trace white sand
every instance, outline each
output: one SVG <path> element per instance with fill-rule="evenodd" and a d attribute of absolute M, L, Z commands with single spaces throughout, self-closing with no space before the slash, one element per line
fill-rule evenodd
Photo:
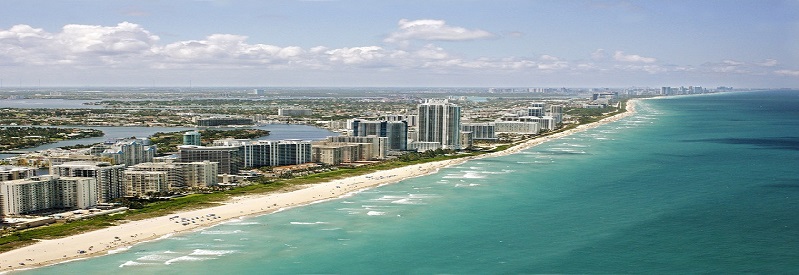
<path fill-rule="evenodd" d="M 627 102 L 627 112 L 593 123 L 551 135 L 534 139 L 500 152 L 470 157 L 408 166 L 306 186 L 290 192 L 238 197 L 232 199 L 221 205 L 197 210 L 183 212 L 161 217 L 129 222 L 116 226 L 59 239 L 43 240 L 31 245 L 0 254 L 0 272 L 50 265 L 76 259 L 107 254 L 117 250 L 128 248 L 132 245 L 172 234 L 193 231 L 238 217 L 270 213 L 284 208 L 295 207 L 323 200 L 338 198 L 357 191 L 437 172 L 441 168 L 465 162 L 472 159 L 512 154 L 548 141 L 566 136 L 626 117 L 634 113 L 635 107 L 635 99 Z M 185 225 L 181 218 L 195 218 Z"/>

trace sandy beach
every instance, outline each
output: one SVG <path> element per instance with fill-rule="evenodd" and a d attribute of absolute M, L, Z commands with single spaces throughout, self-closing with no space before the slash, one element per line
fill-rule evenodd
<path fill-rule="evenodd" d="M 371 188 L 437 172 L 441 168 L 463 163 L 473 159 L 509 155 L 551 140 L 556 139 L 599 126 L 634 114 L 636 100 L 628 100 L 626 112 L 596 122 L 528 141 L 503 151 L 484 155 L 408 166 L 376 172 L 369 174 L 300 187 L 296 190 L 288 192 L 249 196 L 236 197 L 218 206 L 171 214 L 166 216 L 137 221 L 132 221 L 116 226 L 59 239 L 43 240 L 31 245 L 0 254 L 0 273 L 49 265 L 84 258 L 105 255 L 119 250 L 126 249 L 135 244 L 182 233 L 191 232 L 239 217 L 268 214 L 279 210 L 342 197 L 355 192 Z"/>

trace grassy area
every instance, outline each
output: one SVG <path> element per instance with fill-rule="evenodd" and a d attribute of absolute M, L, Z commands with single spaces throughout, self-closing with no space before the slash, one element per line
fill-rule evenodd
<path fill-rule="evenodd" d="M 144 208 L 131 210 L 121 213 L 112 215 L 95 217 L 83 220 L 57 224 L 18 231 L 0 237 L 0 253 L 34 243 L 39 239 L 49 239 L 72 235 L 112 226 L 129 221 L 158 217 L 185 210 L 201 208 L 215 205 L 232 197 L 240 195 L 261 194 L 285 190 L 293 186 L 320 183 L 336 179 L 340 179 L 367 174 L 378 171 L 402 167 L 411 165 L 460 158 L 505 150 L 521 142 L 500 145 L 490 151 L 479 151 L 462 154 L 444 154 L 405 161 L 393 160 L 352 168 L 344 168 L 286 179 L 281 179 L 244 186 L 221 192 L 206 194 L 194 194 L 174 199 L 149 203 Z M 616 112 L 605 114 L 592 120 L 596 121 L 623 112 L 626 106 L 626 99 Z M 545 136 L 570 129 L 578 125 L 573 124 L 554 131 L 550 131 L 540 136 Z"/>

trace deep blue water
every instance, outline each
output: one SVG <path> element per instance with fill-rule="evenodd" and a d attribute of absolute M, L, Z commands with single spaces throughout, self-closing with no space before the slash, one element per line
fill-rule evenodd
<path fill-rule="evenodd" d="M 640 101 L 637 115 L 544 144 L 518 154 L 474 161 L 444 169 L 435 174 L 365 191 L 352 196 L 257 217 L 249 217 L 199 231 L 139 245 L 117 254 L 32 270 L 31 274 L 148 274 L 168 272 L 178 274 L 255 274 L 340 273 L 347 274 L 464 273 L 474 274 L 495 273 L 799 273 L 799 113 L 799 91 L 768 91 L 679 97 Z"/>

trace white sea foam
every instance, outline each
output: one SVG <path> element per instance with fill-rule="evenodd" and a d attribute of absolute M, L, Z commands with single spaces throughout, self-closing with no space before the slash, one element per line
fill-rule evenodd
<path fill-rule="evenodd" d="M 134 261 L 127 261 L 119 266 L 121 269 L 121 267 L 132 266 L 140 266 L 147 265 L 151 265 L 154 263 L 142 263 Z"/>
<path fill-rule="evenodd" d="M 160 240 L 167 239 L 173 236 L 175 234 L 169 233 L 168 234 L 161 236 L 155 239 L 156 241 Z"/>
<path fill-rule="evenodd" d="M 172 257 L 166 255 L 156 254 L 149 254 L 151 255 L 146 255 L 138 258 L 135 260 L 140 261 L 155 261 L 160 262 L 168 260 L 172 258 Z"/>
<path fill-rule="evenodd" d="M 367 212 L 367 215 L 372 216 L 380 216 L 385 215 L 386 212 L 374 211 L 371 211 Z"/>
<path fill-rule="evenodd" d="M 113 249 L 108 251 L 107 254 L 114 254 L 126 251 L 130 249 L 132 247 L 130 246 L 125 246 L 127 247 L 116 248 L 118 249 Z"/>
<path fill-rule="evenodd" d="M 177 262 L 192 261 L 202 261 L 214 259 L 216 258 L 204 257 L 199 257 L 185 256 L 181 256 L 164 262 L 164 264 L 169 265 L 170 265 Z"/>
<path fill-rule="evenodd" d="M 226 235 L 242 233 L 244 232 L 241 230 L 204 230 L 206 231 L 201 231 L 201 234 L 206 235 Z"/>
<path fill-rule="evenodd" d="M 340 230 L 343 228 L 325 228 L 320 230 L 324 231 L 331 231 Z"/>
<path fill-rule="evenodd" d="M 237 252 L 236 250 L 214 250 L 200 249 L 196 249 L 189 255 L 194 256 L 220 256 Z"/>
<path fill-rule="evenodd" d="M 324 222 L 318 221 L 316 222 L 290 222 L 290 224 L 295 225 L 311 225 L 324 224 L 328 224 L 328 222 Z"/>
<path fill-rule="evenodd" d="M 379 198 L 375 199 L 372 200 L 379 201 L 388 201 L 395 200 L 400 198 L 404 198 L 404 196 L 389 195 L 385 195 Z M 367 207 L 365 205 L 361 207 Z"/>
<path fill-rule="evenodd" d="M 392 201 L 391 203 L 395 204 L 414 205 L 421 205 L 426 204 L 417 199 L 407 198 L 403 198 L 403 199 Z"/>
<path fill-rule="evenodd" d="M 467 172 L 464 176 L 463 174 L 463 178 L 475 179 L 476 178 L 485 178 L 485 176 L 483 176 L 477 172 Z"/>
<path fill-rule="evenodd" d="M 262 223 L 252 221 L 250 222 L 246 222 L 232 223 L 229 225 L 258 225 Z"/>

